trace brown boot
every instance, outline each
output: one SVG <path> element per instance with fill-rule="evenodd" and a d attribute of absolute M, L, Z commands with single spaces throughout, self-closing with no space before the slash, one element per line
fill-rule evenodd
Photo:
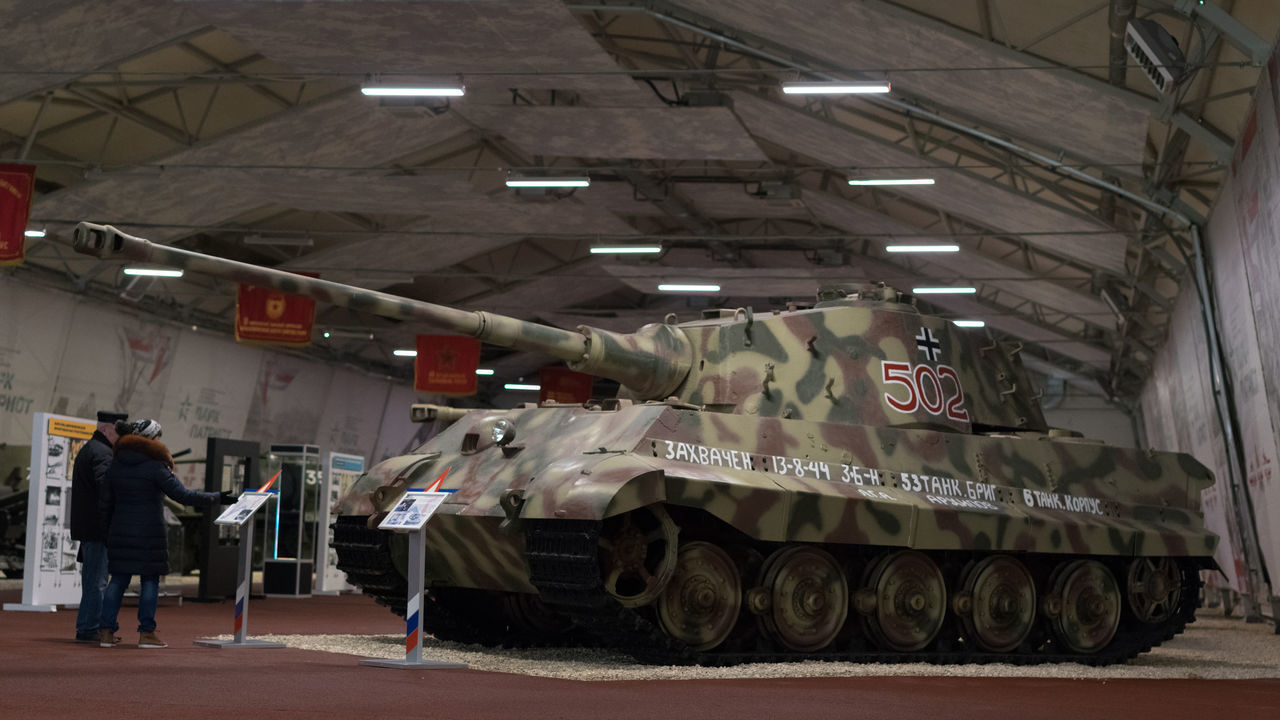
<path fill-rule="evenodd" d="M 113 630 L 105 629 L 101 629 L 98 633 L 98 642 L 100 647 L 105 648 L 109 648 L 113 647 L 120 642 L 120 637 L 115 635 Z"/>
<path fill-rule="evenodd" d="M 140 632 L 138 648 L 166 648 L 167 644 L 160 640 L 154 632 Z"/>

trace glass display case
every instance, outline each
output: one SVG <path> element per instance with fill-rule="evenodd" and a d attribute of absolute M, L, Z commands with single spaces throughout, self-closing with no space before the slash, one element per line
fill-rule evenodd
<path fill-rule="evenodd" d="M 269 596 L 305 596 L 311 594 L 315 565 L 317 530 L 319 526 L 323 471 L 318 447 L 312 445 L 271 445 L 263 466 L 263 476 L 269 478 L 280 472 L 271 489 L 278 494 L 265 510 L 265 527 L 263 547 L 263 592 Z"/>

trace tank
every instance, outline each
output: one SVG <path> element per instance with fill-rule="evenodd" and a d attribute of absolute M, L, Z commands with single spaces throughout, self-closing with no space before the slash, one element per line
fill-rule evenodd
<path fill-rule="evenodd" d="M 388 295 L 149 243 L 106 227 L 82 223 L 75 233 L 75 249 L 92 255 L 169 265 L 434 327 L 565 360 L 572 369 L 618 381 L 619 395 L 579 405 L 542 403 L 507 410 L 413 411 L 418 420 L 452 421 L 422 447 L 372 466 L 336 509 L 334 545 L 351 582 L 400 614 L 406 605 L 407 537 L 375 529 L 407 489 L 425 487 L 442 475 L 450 496 L 426 527 L 424 623 L 440 639 L 493 644 L 601 643 L 648 662 L 716 664 L 813 659 L 897 662 L 1118 663 L 1173 637 L 1195 618 L 1202 569 L 1210 568 L 1217 538 L 1203 526 L 1199 495 L 1214 481 L 1208 469 L 1188 455 L 1117 447 L 1048 428 L 1015 346 L 918 311 L 911 297 L 878 283 L 824 287 L 813 304 L 761 312 L 746 308 L 711 311 L 688 323 L 669 317 L 628 334 L 587 327 L 567 330 Z"/>

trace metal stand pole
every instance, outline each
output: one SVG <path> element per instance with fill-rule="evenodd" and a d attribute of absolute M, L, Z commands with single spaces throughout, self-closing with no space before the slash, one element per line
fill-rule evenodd
<path fill-rule="evenodd" d="M 238 574 L 238 583 L 235 602 L 234 639 L 230 641 L 211 639 L 199 639 L 194 641 L 194 645 L 219 648 L 281 648 L 286 646 L 282 643 L 257 640 L 247 638 L 248 603 L 252 582 L 253 521 L 251 517 L 241 526 L 239 539 L 240 547 Z"/>
<path fill-rule="evenodd" d="M 402 660 L 394 659 L 369 658 L 360 660 L 361 665 L 407 669 L 411 668 L 424 669 L 464 669 L 469 667 L 465 664 L 423 660 L 421 641 L 422 630 L 421 613 L 421 601 L 424 593 L 425 581 L 424 575 L 425 555 L 425 529 L 420 529 L 409 533 L 408 584 L 408 594 L 406 612 L 406 657 Z"/>

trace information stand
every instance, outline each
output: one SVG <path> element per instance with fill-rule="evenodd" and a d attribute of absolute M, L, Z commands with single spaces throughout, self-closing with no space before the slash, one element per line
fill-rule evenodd
<path fill-rule="evenodd" d="M 379 529 L 409 533 L 408 592 L 406 611 L 406 654 L 404 659 L 367 658 L 360 661 L 361 665 L 407 669 L 433 669 L 468 668 L 466 664 L 424 660 L 422 656 L 421 637 L 422 633 L 421 604 L 424 591 L 425 525 L 451 491 L 437 492 L 410 490 L 379 525 Z"/>
<path fill-rule="evenodd" d="M 218 525 L 240 526 L 238 580 L 235 601 L 234 638 L 229 641 L 213 639 L 199 639 L 194 641 L 194 645 L 219 648 L 285 648 L 283 643 L 249 639 L 247 635 L 248 604 L 252 581 L 253 516 L 274 494 L 260 490 L 256 492 L 245 492 L 214 521 Z"/>
<path fill-rule="evenodd" d="M 86 441 L 92 437 L 97 425 L 91 420 L 46 413 L 34 413 L 28 493 L 27 525 L 21 603 L 4 603 L 3 610 L 11 611 L 55 612 L 58 604 L 77 605 L 81 596 L 80 576 L 76 558 L 79 544 L 70 537 L 71 476 L 75 458 Z"/>

